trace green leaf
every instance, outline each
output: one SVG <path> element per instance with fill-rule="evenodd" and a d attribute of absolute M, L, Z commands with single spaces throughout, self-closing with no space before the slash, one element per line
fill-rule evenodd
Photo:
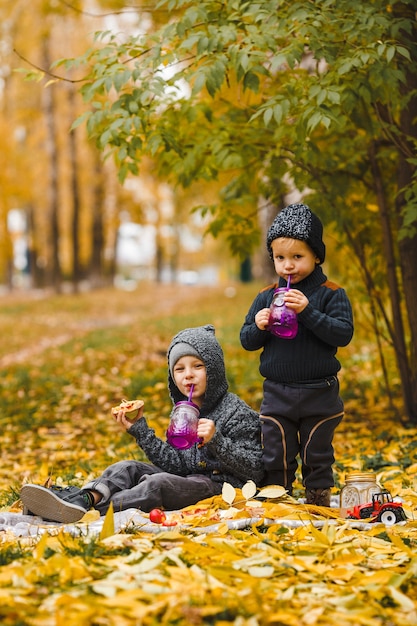
<path fill-rule="evenodd" d="M 243 80 L 244 88 L 248 89 L 254 92 L 254 93 L 258 93 L 259 89 L 259 85 L 260 83 L 259 78 L 256 73 L 251 72 L 247 72 L 244 77 L 244 82 Z"/>
<path fill-rule="evenodd" d="M 394 57 L 396 52 L 396 48 L 393 46 L 389 46 L 391 47 L 388 47 L 386 52 L 386 56 L 388 63 L 390 63 Z"/>
<path fill-rule="evenodd" d="M 407 60 L 411 61 L 411 58 L 410 53 L 408 49 L 403 47 L 404 46 L 397 46 L 396 48 L 396 52 L 401 55 L 405 57 Z"/>
<path fill-rule="evenodd" d="M 272 108 L 266 108 L 263 114 L 263 118 L 265 126 L 268 126 L 272 118 L 274 113 L 274 109 Z"/>
<path fill-rule="evenodd" d="M 276 104 L 273 108 L 273 115 L 275 120 L 277 124 L 280 124 L 282 120 L 283 114 L 283 109 L 281 104 Z"/>
<path fill-rule="evenodd" d="M 206 76 L 202 71 L 197 74 L 195 79 L 193 83 L 192 94 L 194 95 L 198 93 L 204 88 L 206 81 Z"/>

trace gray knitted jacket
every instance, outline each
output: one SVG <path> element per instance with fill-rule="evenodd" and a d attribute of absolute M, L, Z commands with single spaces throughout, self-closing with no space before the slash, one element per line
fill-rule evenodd
<path fill-rule="evenodd" d="M 151 462 L 164 471 L 183 476 L 194 474 L 208 475 L 213 481 L 221 483 L 226 482 L 238 488 L 242 487 L 249 479 L 259 484 L 264 475 L 259 415 L 234 393 L 229 392 L 222 349 L 215 337 L 214 326 L 207 325 L 202 327 L 185 329 L 174 337 L 168 351 L 168 363 L 170 351 L 176 343 L 189 343 L 198 353 L 205 364 L 207 375 L 207 385 L 205 397 L 201 410 L 201 416 L 213 420 L 217 429 L 211 441 L 200 448 L 196 445 L 186 450 L 179 450 L 157 437 L 153 429 L 149 427 L 144 417 L 137 421 L 128 431 L 136 440 Z M 168 387 L 173 404 L 186 399 L 177 388 L 168 368 Z"/>

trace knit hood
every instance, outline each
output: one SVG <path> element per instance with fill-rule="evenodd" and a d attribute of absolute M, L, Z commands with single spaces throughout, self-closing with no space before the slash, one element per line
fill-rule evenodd
<path fill-rule="evenodd" d="M 194 328 L 188 328 L 179 332 L 172 340 L 167 353 L 168 365 L 168 386 L 170 395 L 174 404 L 187 398 L 179 391 L 175 383 L 171 371 L 173 366 L 172 359 L 170 359 L 171 352 L 177 344 L 187 344 L 191 347 L 190 354 L 197 353 L 206 366 L 207 382 L 205 397 L 201 409 L 202 416 L 211 411 L 218 403 L 228 390 L 228 384 L 225 371 L 224 357 L 222 349 L 215 336 L 215 328 L 211 324 Z M 184 346 L 182 345 L 178 353 L 184 355 Z M 176 348 L 173 352 L 177 352 Z"/>

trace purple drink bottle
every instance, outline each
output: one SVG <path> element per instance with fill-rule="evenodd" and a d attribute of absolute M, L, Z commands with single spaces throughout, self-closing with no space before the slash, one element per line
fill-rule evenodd
<path fill-rule="evenodd" d="M 273 334 L 279 337 L 287 339 L 292 339 L 297 335 L 298 329 L 298 325 L 297 314 L 286 306 L 284 300 L 285 293 L 289 290 L 289 287 L 283 287 L 275 289 L 270 308 L 270 313 L 268 325 L 268 330 Z"/>
<path fill-rule="evenodd" d="M 167 440 L 170 445 L 179 449 L 187 449 L 199 441 L 197 434 L 197 427 L 200 414 L 199 407 L 189 400 L 187 401 L 181 401 L 175 404 L 167 431 Z"/>

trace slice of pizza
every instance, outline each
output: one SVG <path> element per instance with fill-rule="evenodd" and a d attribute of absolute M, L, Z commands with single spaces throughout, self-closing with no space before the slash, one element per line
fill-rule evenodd
<path fill-rule="evenodd" d="M 111 411 L 113 415 L 117 415 L 120 410 L 124 410 L 127 418 L 131 420 L 136 418 L 138 414 L 140 409 L 144 406 L 144 402 L 141 400 L 136 400 L 130 401 L 126 400 L 122 400 L 120 404 L 112 408 Z"/>

